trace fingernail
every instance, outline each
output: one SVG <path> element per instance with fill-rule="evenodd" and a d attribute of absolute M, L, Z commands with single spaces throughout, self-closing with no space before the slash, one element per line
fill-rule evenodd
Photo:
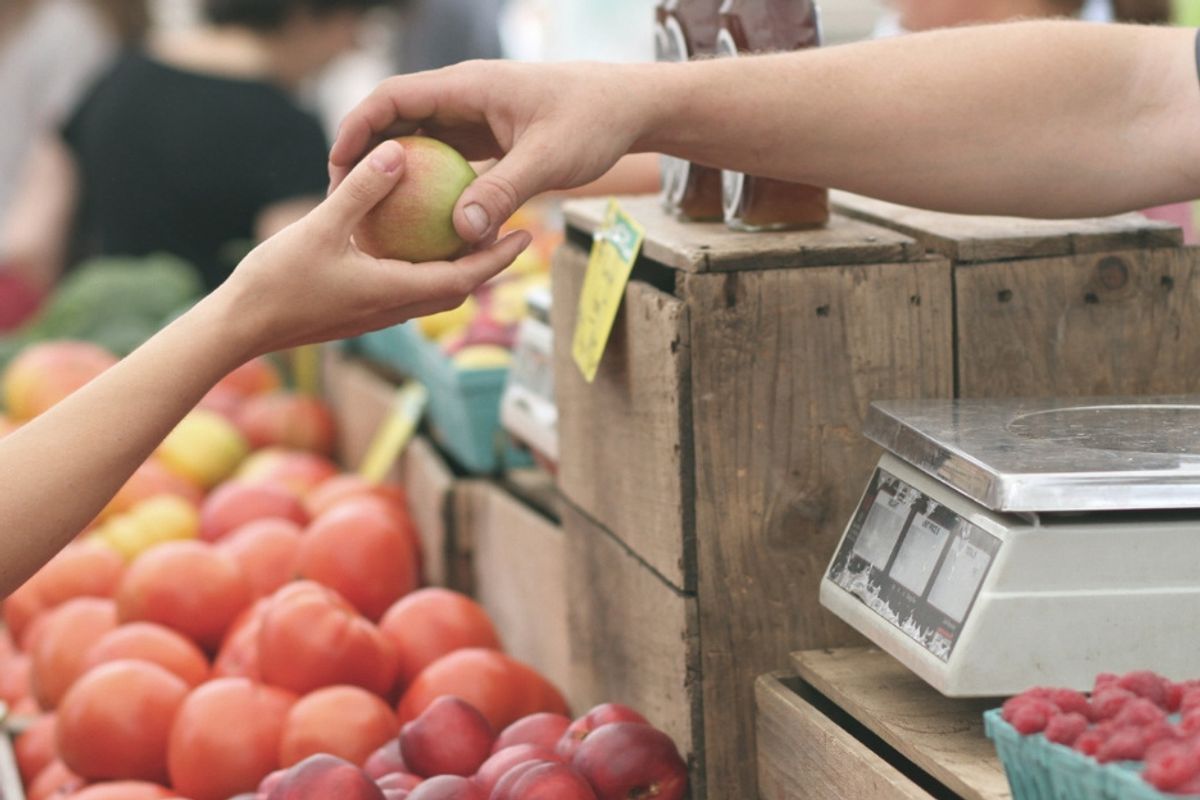
<path fill-rule="evenodd" d="M 404 152 L 403 146 L 394 141 L 387 141 L 375 149 L 370 158 L 371 167 L 382 173 L 391 175 L 399 168 L 403 160 Z"/>
<path fill-rule="evenodd" d="M 468 225 L 477 238 L 483 235 L 489 229 L 490 221 L 487 212 L 481 205 L 474 203 L 466 206 L 463 212 Z"/>

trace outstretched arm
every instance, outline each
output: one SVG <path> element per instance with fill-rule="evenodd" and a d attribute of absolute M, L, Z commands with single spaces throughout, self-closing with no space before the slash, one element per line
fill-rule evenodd
<path fill-rule="evenodd" d="M 335 184 L 370 145 L 387 135 L 420 128 L 481 158 L 501 158 L 465 192 L 456 211 L 456 227 L 469 241 L 487 237 L 526 199 L 545 190 L 573 187 L 599 177 L 626 151 L 659 151 L 716 166 L 851 190 L 885 199 L 944 211 L 1063 217 L 1105 214 L 1200 196 L 1200 95 L 1192 30 L 1063 22 L 1024 22 L 944 31 L 798 53 L 676 64 L 605 65 L 595 64 L 539 65 L 477 62 L 386 81 L 347 117 L 331 153 L 331 175 Z"/>
<path fill-rule="evenodd" d="M 253 356 L 301 344 L 349 336 L 459 305 L 470 291 L 509 264 L 529 242 L 528 233 L 515 233 L 490 247 L 454 262 L 415 265 L 371 259 L 353 245 L 350 235 L 363 215 L 397 183 L 403 170 L 402 148 L 390 143 L 379 148 L 318 208 L 253 251 L 226 283 L 120 363 L 53 408 L 0 441 L 0 598 L 11 592 L 81 531 L 162 439 L 222 376 Z"/>

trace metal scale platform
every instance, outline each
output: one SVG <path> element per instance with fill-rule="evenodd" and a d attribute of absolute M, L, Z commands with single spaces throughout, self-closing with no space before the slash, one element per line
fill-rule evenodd
<path fill-rule="evenodd" d="M 833 557 L 819 590 L 822 603 L 947 696 L 1000 696 L 1041 684 L 1088 689 L 1097 673 L 1149 668 L 1176 679 L 1200 676 L 1200 397 L 1045 401 L 1015 400 L 910 401 L 873 404 L 863 429 L 866 435 L 886 450 Z"/>

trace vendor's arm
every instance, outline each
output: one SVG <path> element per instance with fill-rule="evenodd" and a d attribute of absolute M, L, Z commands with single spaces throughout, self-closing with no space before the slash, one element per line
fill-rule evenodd
<path fill-rule="evenodd" d="M 0 441 L 0 598 L 12 591 L 82 530 L 172 428 L 222 376 L 253 356 L 301 344 L 350 336 L 458 305 L 472 289 L 508 265 L 528 243 L 528 233 L 515 233 L 495 245 L 451 263 L 410 264 L 371 259 L 353 246 L 349 235 L 363 215 L 394 186 L 403 167 L 399 145 L 379 147 L 318 209 L 253 251 L 224 285 L 124 360 L 50 410 Z"/>
<path fill-rule="evenodd" d="M 1098 215 L 1200 196 L 1200 100 L 1192 30 L 1060 22 L 1029 22 L 938 32 L 791 54 L 676 64 L 606 65 L 543 65 L 476 63 L 388 80 L 346 118 L 331 154 L 331 174 L 335 183 L 374 140 L 418 126 L 466 150 L 471 158 L 505 156 L 464 195 L 456 212 L 456 227 L 467 238 L 488 236 L 526 198 L 546 190 L 577 186 L 600 176 L 626 151 L 660 151 L 713 165 L 847 189 L 890 200 L 948 211 L 1053 216 Z"/>

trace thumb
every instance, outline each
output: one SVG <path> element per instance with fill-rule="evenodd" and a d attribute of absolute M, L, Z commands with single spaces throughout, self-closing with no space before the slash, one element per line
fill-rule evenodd
<path fill-rule="evenodd" d="M 472 183 L 463 193 L 456 205 L 453 217 L 454 225 L 460 236 L 472 243 L 491 240 L 501 225 L 532 197 L 550 188 L 550 169 L 548 157 L 534 155 L 536 148 L 518 146 Z"/>
<path fill-rule="evenodd" d="M 390 140 L 381 144 L 359 162 L 337 186 L 318 210 L 323 222 L 334 230 L 350 233 L 373 207 L 379 203 L 397 184 L 404 170 L 405 154 L 403 146 Z"/>

